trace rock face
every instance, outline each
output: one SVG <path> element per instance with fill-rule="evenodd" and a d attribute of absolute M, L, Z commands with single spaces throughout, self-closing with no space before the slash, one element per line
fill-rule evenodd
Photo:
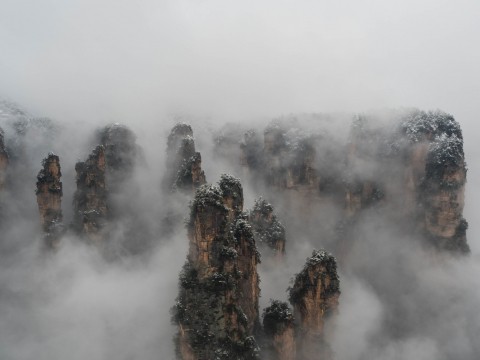
<path fill-rule="evenodd" d="M 345 202 L 346 223 L 354 224 L 362 211 L 374 205 L 383 204 L 387 205 L 405 231 L 422 236 L 437 248 L 456 253 L 465 253 L 470 250 L 466 242 L 467 221 L 463 218 L 464 195 L 466 176 L 466 167 L 464 158 L 462 133 L 459 125 L 452 116 L 442 112 L 426 112 L 415 110 L 404 115 L 393 130 L 391 126 L 372 124 L 364 117 L 357 117 L 353 122 L 347 159 Z"/>
<path fill-rule="evenodd" d="M 63 195 L 61 177 L 61 171 L 59 157 L 54 154 L 50 154 L 42 162 L 43 168 L 37 176 L 36 192 L 38 205 L 42 227 L 45 234 L 45 241 L 47 246 L 53 248 L 57 247 L 59 243 L 61 235 L 63 231 L 61 201 Z"/>
<path fill-rule="evenodd" d="M 296 360 L 296 342 L 294 322 L 294 317 L 287 303 L 273 300 L 270 306 L 265 309 L 263 315 L 263 326 L 266 339 L 266 347 L 263 351 L 269 359 L 288 360 Z"/>
<path fill-rule="evenodd" d="M 134 224 L 138 223 L 134 213 L 129 210 L 132 200 L 128 193 L 135 192 L 130 181 L 133 175 L 137 164 L 141 159 L 141 151 L 136 142 L 135 134 L 128 127 L 118 124 L 111 124 L 101 130 L 98 137 L 100 144 L 95 148 L 86 161 L 77 163 L 75 167 L 77 175 L 77 190 L 74 197 L 74 226 L 76 231 L 86 236 L 89 242 L 106 247 L 106 240 L 110 239 L 111 224 L 115 221 L 121 221 L 124 217 L 129 219 L 125 223 Z M 128 242 L 115 245 L 128 253 L 135 252 L 133 244 L 136 240 L 133 235 L 136 231 L 128 226 L 123 232 L 129 236 Z"/>
<path fill-rule="evenodd" d="M 100 143 L 104 148 L 106 165 L 108 170 L 106 174 L 108 186 L 111 193 L 121 191 L 121 185 L 130 178 L 134 172 L 134 168 L 140 156 L 140 150 L 136 143 L 136 136 L 129 128 L 120 124 L 117 123 L 106 126 L 100 133 Z"/>
<path fill-rule="evenodd" d="M 260 137 L 254 130 L 250 129 L 243 134 L 243 137 L 240 143 L 240 148 L 241 152 L 240 159 L 240 163 L 244 168 L 254 172 L 259 172 L 262 168 L 264 164 L 262 143 Z"/>
<path fill-rule="evenodd" d="M 407 140 L 405 156 L 408 160 L 404 182 L 406 187 L 407 201 L 405 205 L 406 212 L 417 219 L 418 228 L 423 230 L 426 238 L 437 248 L 455 253 L 469 253 L 469 247 L 466 241 L 466 231 L 468 224 L 463 217 L 464 197 L 466 178 L 466 167 L 463 148 L 463 138 L 460 126 L 451 115 L 439 111 L 426 113 L 418 111 L 410 114 L 402 124 L 402 132 Z"/>
<path fill-rule="evenodd" d="M 5 185 L 7 169 L 9 161 L 8 154 L 5 147 L 4 136 L 4 132 L 0 127 L 0 192 L 2 191 Z"/>
<path fill-rule="evenodd" d="M 282 258 L 285 253 L 285 246 L 286 240 L 285 229 L 278 219 L 273 210 L 273 206 L 264 200 L 265 199 L 260 198 L 255 201 L 253 209 L 249 213 L 249 221 L 252 225 L 253 230 L 256 242 L 259 247 L 267 247 L 273 250 L 275 257 Z"/>
<path fill-rule="evenodd" d="M 273 123 L 264 131 L 264 152 L 266 176 L 266 183 L 271 186 L 290 189 L 318 190 L 319 180 L 315 166 L 316 151 L 314 145 L 314 139 L 308 136 L 292 136 L 289 140 L 286 136 L 286 132 L 279 123 Z"/>
<path fill-rule="evenodd" d="M 297 345 L 297 358 L 302 360 L 325 359 L 331 359 L 333 356 L 329 347 L 325 340 L 326 324 L 331 316 L 337 312 L 339 295 L 340 295 L 339 284 L 339 280 L 336 268 L 336 259 L 331 255 L 324 251 L 314 251 L 301 272 L 296 276 L 293 287 L 289 290 L 289 299 L 294 309 L 294 315 L 298 322 Z"/>
<path fill-rule="evenodd" d="M 251 227 L 243 213 L 243 190 L 238 180 L 230 176 L 223 175 L 218 186 L 204 185 L 198 189 L 191 207 L 190 221 L 188 226 L 189 246 L 188 258 L 180 277 L 180 293 L 173 311 L 174 322 L 179 326 L 177 341 L 178 356 L 183 359 L 254 359 L 258 357 L 258 350 L 253 335 L 258 323 L 259 280 L 256 268 L 259 260 Z"/>
<path fill-rule="evenodd" d="M 462 140 L 457 137 L 450 137 L 443 136 L 430 146 L 426 162 L 426 174 L 422 185 L 421 199 L 424 206 L 424 214 L 425 228 L 428 238 L 439 248 L 461 253 L 469 252 L 469 248 L 466 242 L 466 231 L 468 224 L 462 215 L 464 204 L 464 194 L 466 178 L 466 168 L 464 160 Z"/>
<path fill-rule="evenodd" d="M 173 127 L 168 137 L 167 148 L 167 172 L 164 181 L 164 188 L 172 190 L 180 190 L 188 192 L 192 192 L 200 186 L 206 183 L 205 175 L 201 168 L 201 154 L 195 150 L 195 145 L 193 135 L 193 131 L 190 125 L 181 123 Z"/>
<path fill-rule="evenodd" d="M 349 142 L 347 146 L 347 152 L 345 178 L 345 215 L 348 217 L 353 217 L 361 211 L 383 199 L 384 195 L 384 191 L 379 183 L 377 183 L 379 169 L 377 167 L 380 162 L 378 155 L 378 146 L 379 140 L 383 135 L 380 130 L 375 127 L 371 128 L 366 125 L 367 119 L 362 116 L 358 116 L 353 120 L 351 129 Z"/>
<path fill-rule="evenodd" d="M 76 164 L 75 168 L 77 175 L 77 189 L 74 199 L 75 221 L 74 225 L 79 232 L 84 234 L 90 242 L 98 244 L 105 240 L 106 234 L 106 227 L 109 209 L 107 203 L 108 190 L 106 184 L 106 166 L 105 147 L 99 144 L 85 162 L 80 162 Z"/>

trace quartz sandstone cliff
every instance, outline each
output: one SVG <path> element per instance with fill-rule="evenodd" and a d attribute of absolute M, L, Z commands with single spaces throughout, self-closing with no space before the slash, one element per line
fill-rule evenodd
<path fill-rule="evenodd" d="M 78 232 L 83 233 L 90 242 L 99 244 L 106 239 L 106 227 L 109 209 L 107 203 L 108 190 L 106 184 L 105 173 L 106 169 L 105 150 L 104 146 L 98 145 L 85 162 L 80 162 L 76 164 L 75 168 L 77 175 L 76 181 L 77 185 L 77 190 L 74 198 L 75 222 L 74 224 Z"/>
<path fill-rule="evenodd" d="M 263 351 L 268 359 L 295 360 L 333 360 L 333 353 L 328 342 L 328 334 L 332 332 L 334 316 L 337 312 L 340 292 L 339 287 L 339 280 L 336 268 L 336 258 L 322 250 L 313 252 L 311 257 L 307 261 L 302 271 L 296 275 L 293 286 L 289 290 L 289 300 L 293 307 L 293 315 L 287 303 L 275 300 L 263 311 L 264 346 Z"/>
<path fill-rule="evenodd" d="M 87 237 L 88 241 L 105 247 L 110 237 L 112 221 L 119 221 L 124 217 L 135 217 L 133 213 L 128 211 L 130 207 L 128 193 L 133 191 L 130 181 L 134 173 L 136 164 L 141 160 L 141 151 L 136 142 L 135 134 L 128 127 L 118 124 L 113 124 L 105 127 L 98 135 L 99 145 L 95 148 L 86 161 L 77 163 L 75 167 L 76 173 L 77 190 L 74 197 L 74 228 Z M 133 251 L 128 244 L 121 244 L 120 247 L 126 251 Z M 136 232 L 132 229 L 126 229 L 125 233 Z M 130 242 L 134 241 L 132 236 Z"/>
<path fill-rule="evenodd" d="M 279 124 L 274 122 L 265 129 L 264 136 L 264 152 L 265 168 L 266 172 L 265 177 L 267 185 L 289 189 L 297 189 L 306 192 L 314 192 L 318 191 L 319 183 L 319 178 L 315 166 L 316 151 L 314 145 L 315 139 L 308 136 L 298 137 L 294 139 L 296 141 L 288 141 L 286 134 L 286 130 Z"/>
<path fill-rule="evenodd" d="M 296 360 L 296 343 L 294 317 L 287 303 L 281 302 L 277 300 L 273 300 L 270 306 L 265 309 L 263 315 L 263 326 L 266 339 L 264 347 L 262 350 L 268 359 L 289 360 Z"/>
<path fill-rule="evenodd" d="M 201 167 L 201 154 L 195 150 L 195 144 L 193 136 L 193 131 L 190 125 L 182 123 L 178 123 L 173 127 L 168 137 L 167 146 L 167 160 L 166 167 L 167 171 L 164 180 L 164 188 L 170 190 L 175 190 L 177 189 L 188 192 L 194 192 L 196 188 L 206 183 L 205 175 Z"/>
<path fill-rule="evenodd" d="M 50 154 L 42 161 L 43 169 L 37 174 L 36 193 L 42 228 L 45 234 L 45 242 L 48 247 L 53 248 L 57 247 L 59 243 L 61 235 L 63 231 L 61 202 L 63 194 L 61 178 L 61 171 L 59 157 L 54 154 Z"/>
<path fill-rule="evenodd" d="M 302 270 L 295 278 L 294 283 L 289 292 L 289 299 L 294 309 L 294 314 L 295 318 L 298 322 L 298 328 L 296 337 L 297 349 L 297 359 L 305 360 L 324 359 L 332 359 L 333 355 L 329 346 L 326 340 L 326 332 L 331 330 L 329 322 L 333 315 L 337 313 L 340 292 L 339 287 L 339 280 L 336 267 L 336 259 L 329 253 L 322 251 L 314 251 Z"/>
<path fill-rule="evenodd" d="M 439 111 L 429 112 L 415 110 L 407 113 L 400 118 L 394 130 L 388 126 L 376 124 L 370 124 L 368 118 L 360 116 L 354 120 L 352 128 L 347 159 L 345 202 L 345 219 L 342 226 L 350 227 L 354 225 L 362 211 L 374 205 L 387 205 L 395 221 L 403 226 L 404 232 L 422 236 L 437 248 L 454 253 L 468 253 L 469 248 L 466 242 L 466 231 L 468 224 L 463 217 L 464 197 L 466 178 L 466 167 L 464 158 L 462 133 L 459 125 L 451 115 Z M 344 239 L 338 243 L 345 248 Z"/>
<path fill-rule="evenodd" d="M 223 175 L 218 186 L 204 185 L 198 189 L 191 207 L 191 213 L 188 227 L 189 251 L 186 263 L 180 277 L 180 293 L 173 311 L 173 319 L 179 328 L 176 343 L 179 357 L 183 359 L 258 359 L 258 349 L 253 336 L 258 324 L 258 312 L 259 280 L 256 268 L 259 260 L 251 227 L 243 213 L 243 190 L 238 180 L 230 176 Z"/>
<path fill-rule="evenodd" d="M 254 236 L 259 248 L 266 247 L 274 251 L 274 256 L 277 258 L 282 258 L 285 254 L 285 246 L 286 240 L 285 229 L 278 219 L 273 209 L 272 205 L 267 202 L 264 199 L 260 198 L 255 201 L 253 209 L 249 213 L 249 221 L 252 225 Z"/>

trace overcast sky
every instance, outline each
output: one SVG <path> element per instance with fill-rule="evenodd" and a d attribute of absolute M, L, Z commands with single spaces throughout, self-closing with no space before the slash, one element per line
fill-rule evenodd
<path fill-rule="evenodd" d="M 0 0 L 0 96 L 18 102 L 36 114 L 50 116 L 62 121 L 88 119 L 126 121 L 161 120 L 165 113 L 189 112 L 227 120 L 255 116 L 272 116 L 294 112 L 364 111 L 373 108 L 412 106 L 428 109 L 440 108 L 453 114 L 464 128 L 467 156 L 470 170 L 466 218 L 471 222 L 471 234 L 475 232 L 474 203 L 480 204 L 480 197 L 472 189 L 480 180 L 477 120 L 480 113 L 480 0 L 420 0 L 388 1 L 384 0 L 312 1 L 149 0 L 143 1 L 111 0 Z M 470 236 L 471 248 L 480 248 Z"/>

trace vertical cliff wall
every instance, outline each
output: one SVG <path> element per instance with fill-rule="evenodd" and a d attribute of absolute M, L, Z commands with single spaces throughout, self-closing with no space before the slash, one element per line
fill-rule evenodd
<path fill-rule="evenodd" d="M 339 286 L 339 280 L 336 267 L 336 259 L 330 254 L 324 251 L 314 251 L 302 270 L 295 278 L 294 283 L 289 292 L 289 299 L 294 309 L 294 315 L 298 322 L 297 343 L 297 353 L 298 359 L 306 360 L 323 359 L 332 359 L 333 357 L 329 346 L 325 339 L 326 325 L 332 315 L 336 313 L 338 308 L 338 301 L 340 293 Z"/>
<path fill-rule="evenodd" d="M 274 251 L 274 256 L 281 259 L 285 254 L 285 250 L 286 236 L 284 227 L 277 218 L 276 214 L 274 213 L 273 206 L 261 198 L 255 200 L 253 209 L 249 213 L 249 221 L 252 225 L 256 242 L 259 248 L 265 247 Z"/>
<path fill-rule="evenodd" d="M 99 138 L 99 144 L 104 147 L 106 168 L 107 166 L 106 179 L 110 192 L 113 193 L 122 191 L 122 187 L 131 177 L 134 174 L 135 166 L 139 161 L 141 157 L 141 151 L 139 147 L 136 143 L 136 135 L 127 127 L 118 123 L 114 123 L 105 127 L 100 131 Z"/>
<path fill-rule="evenodd" d="M 420 199 L 424 206 L 424 220 L 427 237 L 439 248 L 459 253 L 465 253 L 470 251 L 466 240 L 467 221 L 463 218 L 464 196 L 466 177 L 466 169 L 463 152 L 463 141 L 457 137 L 441 136 L 430 146 L 426 161 L 425 177 L 421 186 Z"/>
<path fill-rule="evenodd" d="M 174 322 L 179 326 L 177 341 L 178 356 L 183 359 L 254 359 L 258 357 L 258 349 L 252 335 L 258 324 L 259 279 L 256 269 L 259 259 L 252 230 L 243 213 L 243 190 L 238 180 L 230 176 L 223 176 L 218 186 L 204 185 L 198 189 L 191 207 L 190 221 L 188 226 L 189 246 L 188 258 L 180 277 L 180 293 L 173 311 Z"/>
<path fill-rule="evenodd" d="M 77 231 L 84 234 L 90 242 L 96 243 L 100 243 L 105 240 L 107 233 L 106 227 L 109 209 L 107 203 L 108 192 L 105 173 L 106 169 L 105 150 L 104 146 L 101 145 L 96 147 L 85 162 L 80 162 L 76 164 L 75 168 L 77 175 L 76 181 L 77 185 L 77 189 L 74 199 L 74 206 L 75 214 L 74 225 Z"/>
<path fill-rule="evenodd" d="M 392 220 L 401 225 L 406 235 L 414 235 L 422 237 L 437 248 L 457 253 L 465 253 L 469 251 L 466 241 L 467 221 L 463 218 L 464 194 L 466 179 L 466 167 L 464 158 L 462 133 L 459 125 L 451 115 L 439 111 L 429 112 L 414 110 L 402 115 L 395 123 L 371 121 L 366 117 L 358 117 L 354 120 L 348 147 L 345 196 L 345 224 L 350 227 L 354 226 L 358 215 L 372 206 L 380 204 L 388 207 Z"/>
<path fill-rule="evenodd" d="M 402 134 L 408 140 L 404 151 L 407 162 L 405 175 L 406 213 L 410 212 L 410 216 L 417 219 L 417 227 L 436 248 L 456 253 L 465 253 L 469 252 L 466 236 L 467 222 L 463 217 L 464 197 L 466 178 L 466 166 L 464 157 L 462 132 L 459 123 L 450 115 L 440 111 L 430 112 L 414 111 L 408 115 L 401 125 Z"/>
<path fill-rule="evenodd" d="M 319 184 L 319 179 L 315 167 L 316 151 L 314 145 L 315 139 L 311 137 L 302 134 L 288 133 L 288 130 L 281 124 L 273 122 L 264 130 L 264 149 L 265 171 L 265 177 L 267 185 L 283 188 L 317 192 Z"/>
<path fill-rule="evenodd" d="M 293 315 L 287 303 L 281 302 L 274 299 L 269 307 L 265 308 L 263 315 L 263 327 L 266 339 L 264 347 L 262 351 L 267 357 L 268 359 L 289 360 L 296 360 L 296 343 L 294 319 Z"/>
<path fill-rule="evenodd" d="M 189 192 L 193 192 L 198 187 L 206 183 L 205 175 L 201 167 L 201 154 L 195 150 L 195 144 L 193 136 L 193 131 L 190 125 L 181 123 L 175 125 L 172 129 L 168 137 L 167 146 L 167 150 L 166 173 L 163 181 L 163 185 L 166 190 L 180 190 Z"/>
<path fill-rule="evenodd" d="M 141 148 L 136 144 L 136 136 L 128 127 L 117 123 L 106 126 L 99 132 L 96 140 L 100 143 L 93 151 L 85 162 L 78 162 L 75 167 L 77 175 L 77 188 L 74 198 L 74 226 L 76 231 L 86 236 L 89 241 L 99 245 L 106 250 L 105 255 L 112 257 L 124 254 L 136 253 L 145 248 L 146 244 L 141 231 L 143 226 L 141 217 L 135 210 L 135 194 L 137 190 L 134 177 L 137 165 L 143 161 Z M 124 226 L 122 233 L 114 236 L 112 232 L 115 227 L 115 222 L 120 223 Z"/>
<path fill-rule="evenodd" d="M 63 194 L 61 178 L 61 170 L 59 157 L 51 153 L 42 162 L 43 167 L 37 175 L 36 192 L 37 200 L 40 216 L 40 220 L 45 236 L 46 245 L 51 248 L 58 246 L 63 229 L 62 221 L 63 219 L 61 204 Z"/>

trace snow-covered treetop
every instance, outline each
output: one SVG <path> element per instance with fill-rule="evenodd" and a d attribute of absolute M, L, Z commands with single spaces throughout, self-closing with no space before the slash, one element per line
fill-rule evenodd
<path fill-rule="evenodd" d="M 402 131 L 410 141 L 415 142 L 421 141 L 427 138 L 435 138 L 444 135 L 449 136 L 455 136 L 459 139 L 463 139 L 461 128 L 459 123 L 455 120 L 453 116 L 444 112 L 439 110 L 426 112 L 418 110 L 414 110 L 408 114 L 403 120 L 400 125 Z"/>
<path fill-rule="evenodd" d="M 336 263 L 336 261 L 335 257 L 331 254 L 324 250 L 314 250 L 312 253 L 311 257 L 307 258 L 305 269 L 311 266 L 314 266 L 321 263 L 333 262 Z"/>
<path fill-rule="evenodd" d="M 191 206 L 193 212 L 194 211 L 199 208 L 204 208 L 208 206 L 213 206 L 218 207 L 223 209 L 224 208 L 222 191 L 219 186 L 208 184 L 206 184 L 199 187 L 196 191 L 194 199 Z"/>
<path fill-rule="evenodd" d="M 222 174 L 219 182 L 219 186 L 224 196 L 233 196 L 234 198 L 239 197 L 237 196 L 243 197 L 243 189 L 241 183 L 239 179 L 231 175 L 227 174 Z"/>
<path fill-rule="evenodd" d="M 273 212 L 273 206 L 264 199 L 261 197 L 257 199 L 255 199 L 254 204 L 252 211 L 253 212 L 258 212 L 265 215 Z"/>
<path fill-rule="evenodd" d="M 452 136 L 448 137 L 446 134 L 442 134 L 440 137 L 436 138 L 436 141 L 431 144 L 429 150 L 430 156 L 429 158 L 435 163 L 444 165 L 455 164 L 463 159 L 463 141 L 456 136 Z"/>

